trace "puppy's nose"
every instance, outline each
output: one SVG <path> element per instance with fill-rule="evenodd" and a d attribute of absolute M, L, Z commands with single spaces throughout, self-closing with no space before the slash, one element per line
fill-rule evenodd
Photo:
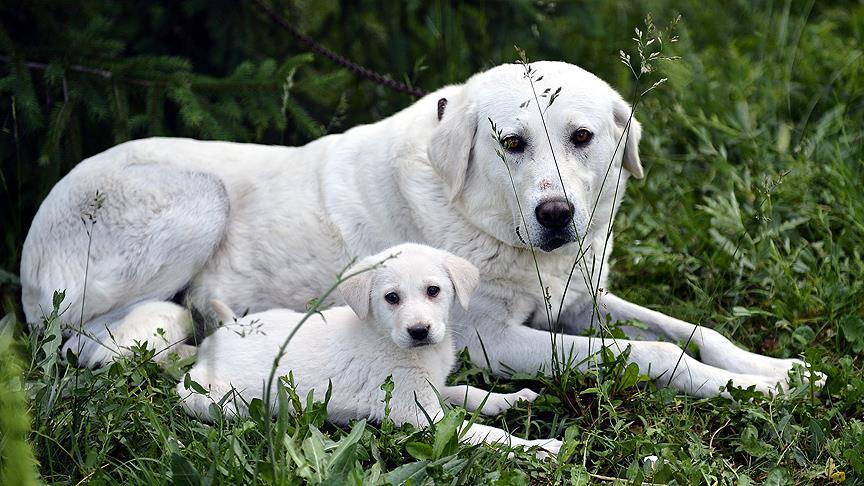
<path fill-rule="evenodd" d="M 547 229 L 559 229 L 567 225 L 572 221 L 573 213 L 572 205 L 564 198 L 544 201 L 535 208 L 535 214 L 538 222 Z"/>
<path fill-rule="evenodd" d="M 421 341 L 427 338 L 429 333 L 430 326 L 427 324 L 420 324 L 408 328 L 407 330 L 412 339 L 417 341 Z"/>

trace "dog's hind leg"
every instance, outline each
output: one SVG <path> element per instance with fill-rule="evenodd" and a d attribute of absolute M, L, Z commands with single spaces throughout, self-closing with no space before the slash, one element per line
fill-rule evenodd
<path fill-rule="evenodd" d="M 21 270 L 22 300 L 28 322 L 37 326 L 51 310 L 53 291 L 66 289 L 62 320 L 65 334 L 72 336 L 65 347 L 77 353 L 80 365 L 95 366 L 118 353 L 127 353 L 135 343 L 145 341 L 157 349 L 178 350 L 179 343 L 192 332 L 191 320 L 185 310 L 166 301 L 185 288 L 211 257 L 224 237 L 230 208 L 227 193 L 221 181 L 213 175 L 185 170 L 173 164 L 128 162 L 128 154 L 109 151 L 83 163 L 58 183 L 40 207 L 24 245 Z"/>
<path fill-rule="evenodd" d="M 130 305 L 128 312 L 109 313 L 89 321 L 85 331 L 73 333 L 63 346 L 63 357 L 69 349 L 78 356 L 80 365 L 91 367 L 109 361 L 117 356 L 132 353 L 132 346 L 145 344 L 154 351 L 154 360 L 164 361 L 173 353 L 181 357 L 194 353 L 194 348 L 183 343 L 195 330 L 189 310 L 172 302 L 158 301 L 147 301 Z"/>

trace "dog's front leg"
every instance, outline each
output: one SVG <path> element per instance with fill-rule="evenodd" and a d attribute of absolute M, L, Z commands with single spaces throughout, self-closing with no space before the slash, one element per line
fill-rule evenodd
<path fill-rule="evenodd" d="M 478 330 L 478 338 L 468 341 L 468 348 L 473 362 L 480 366 L 489 366 L 494 373 L 507 376 L 510 372 L 534 373 L 540 370 L 548 375 L 552 374 L 553 366 L 570 364 L 583 371 L 595 365 L 600 358 L 598 353 L 604 345 L 616 356 L 630 348 L 628 361 L 638 365 L 641 373 L 646 374 L 660 386 L 670 386 L 686 394 L 701 397 L 718 396 L 721 387 L 732 381 L 735 386 L 744 387 L 755 386 L 757 390 L 766 393 L 775 389 L 777 380 L 763 376 L 733 372 L 705 364 L 686 355 L 681 348 L 672 343 L 636 341 L 556 334 L 519 325 L 507 325 L 502 323 L 498 330 L 484 326 Z"/>
<path fill-rule="evenodd" d="M 695 344 L 699 350 L 701 360 L 706 364 L 734 372 L 761 375 L 777 380 L 785 381 L 788 377 L 788 372 L 796 365 L 806 366 L 805 362 L 795 359 L 779 359 L 757 354 L 743 350 L 715 330 L 691 324 L 630 302 L 611 294 L 599 296 L 598 305 L 601 315 L 609 314 L 614 321 L 635 320 L 645 325 L 647 331 L 661 338 L 674 342 Z"/>
<path fill-rule="evenodd" d="M 441 394 L 450 405 L 461 406 L 470 411 L 480 410 L 484 415 L 497 415 L 509 409 L 519 401 L 533 402 L 539 395 L 535 392 L 526 388 L 514 393 L 504 394 L 491 392 L 468 385 L 459 385 L 455 386 L 446 386 Z"/>

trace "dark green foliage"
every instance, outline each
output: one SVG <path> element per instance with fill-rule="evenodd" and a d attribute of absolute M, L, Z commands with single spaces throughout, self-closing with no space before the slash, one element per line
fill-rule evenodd
<path fill-rule="evenodd" d="M 73 484 L 84 478 L 100 483 L 189 484 L 324 481 L 334 484 L 415 481 L 510 484 L 589 483 L 612 477 L 658 483 L 803 484 L 864 481 L 864 378 L 864 254 L 864 58 L 864 7 L 859 3 L 804 2 L 492 2 L 299 0 L 280 4 L 289 20 L 330 49 L 403 82 L 431 90 L 498 63 L 516 61 L 515 44 L 533 59 L 562 59 L 590 69 L 626 95 L 634 91 L 633 74 L 619 62 L 620 49 L 635 57 L 633 31 L 650 11 L 660 27 L 682 13 L 673 52 L 682 60 L 658 65 L 668 82 L 642 99 L 635 115 L 646 128 L 641 150 L 647 179 L 632 182 L 617 221 L 612 287 L 621 295 L 682 318 L 717 328 L 751 350 L 775 356 L 803 355 L 829 378 L 821 393 L 801 382 L 787 396 L 771 399 L 736 390 L 739 407 L 721 399 L 695 400 L 647 384 L 620 360 L 605 358 L 602 375 L 565 372 L 551 380 L 522 375 L 503 382 L 463 362 L 454 379 L 507 391 L 524 385 L 545 391 L 537 403 L 519 406 L 497 419 L 483 419 L 521 435 L 565 437 L 568 461 L 541 463 L 525 452 L 512 459 L 489 447 L 455 447 L 450 426 L 420 431 L 387 423 L 338 428 L 324 422 L 323 406 L 292 394 L 290 382 L 282 381 L 276 395 L 303 413 L 271 422 L 260 413 L 247 420 L 203 424 L 184 415 L 172 389 L 181 375 L 162 372 L 144 352 L 99 371 L 77 370 L 59 361 L 56 324 L 28 336 L 26 373 L 32 420 L 31 439 L 43 481 Z M 8 2 L 0 4 L 0 246 L 0 296 L 5 314 L 18 313 L 20 251 L 30 220 L 47 191 L 80 160 L 128 139 L 159 135 L 270 143 L 298 144 L 390 115 L 413 99 L 353 76 L 328 61 L 310 56 L 303 46 L 261 16 L 250 2 L 188 0 L 177 2 Z M 9 424 L 27 426 L 19 409 L 8 416 Z M 660 457 L 655 470 L 640 461 L 649 454 Z M 13 363 L 2 350 L 3 373 Z"/>

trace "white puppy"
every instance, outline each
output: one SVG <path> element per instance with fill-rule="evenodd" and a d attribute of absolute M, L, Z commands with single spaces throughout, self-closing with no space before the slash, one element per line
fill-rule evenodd
<path fill-rule="evenodd" d="M 403 244 L 362 260 L 345 274 L 353 275 L 339 285 L 339 290 L 350 307 L 336 307 L 311 316 L 298 328 L 304 314 L 282 309 L 272 310 L 236 319 L 228 307 L 215 300 L 214 308 L 227 324 L 205 339 L 199 350 L 197 363 L 189 372 L 191 379 L 209 389 L 209 396 L 194 393 L 180 382 L 178 389 L 188 413 L 211 420 L 210 405 L 231 393 L 237 394 L 224 402 L 227 416 L 247 413 L 246 405 L 254 398 L 262 398 L 274 360 L 291 333 L 296 331 L 281 356 L 276 376 L 292 375 L 301 397 L 311 390 L 320 401 L 332 382 L 332 395 L 327 407 L 329 419 L 337 424 L 363 418 L 380 422 L 384 417 L 384 393 L 379 387 L 391 374 L 395 385 L 390 405 L 390 417 L 396 424 L 409 423 L 419 427 L 427 425 L 426 413 L 435 420 L 444 416 L 437 393 L 447 402 L 489 415 L 501 413 L 519 400 L 533 401 L 538 395 L 527 388 L 512 394 L 491 393 L 469 386 L 446 386 L 445 381 L 455 361 L 455 349 L 448 323 L 451 305 L 456 299 L 465 309 L 479 281 L 479 270 L 466 260 L 424 245 Z M 515 437 L 500 429 L 466 422 L 465 440 L 472 442 L 506 443 L 515 446 L 540 446 L 539 457 L 557 453 L 561 443 L 557 440 L 526 440 Z M 276 404 L 274 399 L 270 404 L 275 414 Z"/>

